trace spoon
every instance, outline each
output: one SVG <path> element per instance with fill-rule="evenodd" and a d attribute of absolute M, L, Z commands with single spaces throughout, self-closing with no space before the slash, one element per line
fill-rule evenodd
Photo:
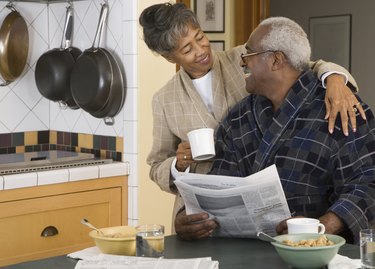
<path fill-rule="evenodd" d="M 276 242 L 281 243 L 269 235 L 263 232 L 258 232 L 257 235 L 258 238 L 264 241 L 271 242 Z"/>
<path fill-rule="evenodd" d="M 83 224 L 87 226 L 92 229 L 96 230 L 97 232 L 98 233 L 102 235 L 104 235 L 104 233 L 100 230 L 98 229 L 94 226 L 86 219 L 82 219 L 81 222 Z"/>

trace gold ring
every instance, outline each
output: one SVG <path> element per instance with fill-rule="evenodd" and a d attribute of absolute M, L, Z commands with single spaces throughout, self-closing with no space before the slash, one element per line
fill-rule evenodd
<path fill-rule="evenodd" d="M 184 160 L 187 160 L 187 156 L 185 154 L 183 157 Z"/>
<path fill-rule="evenodd" d="M 357 108 L 353 107 L 352 110 L 353 112 L 357 112 Z"/>

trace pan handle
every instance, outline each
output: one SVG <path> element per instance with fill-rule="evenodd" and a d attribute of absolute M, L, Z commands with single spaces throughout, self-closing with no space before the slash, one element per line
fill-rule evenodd
<path fill-rule="evenodd" d="M 68 48 L 71 47 L 71 43 L 73 28 L 73 9 L 71 5 L 70 4 L 67 8 L 66 12 L 66 16 L 64 29 L 63 36 L 61 42 L 60 49 L 63 50 Z"/>
<path fill-rule="evenodd" d="M 16 8 L 14 6 L 11 0 L 6 6 L 6 7 L 12 11 L 17 12 L 18 12 Z"/>
<path fill-rule="evenodd" d="M 60 100 L 62 101 L 58 101 L 59 107 L 59 108 L 63 110 L 67 110 L 68 104 L 64 101 Z"/>
<path fill-rule="evenodd" d="M 115 122 L 115 119 L 112 117 L 105 117 L 103 120 L 105 124 L 109 126 L 113 126 Z"/>
<path fill-rule="evenodd" d="M 95 49 L 99 49 L 101 41 L 102 33 L 106 21 L 108 10 L 108 5 L 107 3 L 103 3 L 102 6 L 98 24 L 97 29 L 93 43 L 92 48 Z"/>
<path fill-rule="evenodd" d="M 5 81 L 5 82 L 0 84 L 0 87 L 8 86 L 11 82 L 12 81 Z"/>

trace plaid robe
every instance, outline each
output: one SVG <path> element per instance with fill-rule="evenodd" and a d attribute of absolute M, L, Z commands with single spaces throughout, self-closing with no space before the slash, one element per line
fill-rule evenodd
<path fill-rule="evenodd" d="M 341 131 L 341 122 L 337 120 L 333 134 L 328 133 L 328 121 L 324 119 L 325 113 L 325 106 L 324 101 L 325 91 L 318 79 L 311 71 L 306 71 L 298 80 L 290 90 L 285 100 L 278 111 L 273 112 L 271 101 L 261 96 L 251 95 L 236 105 L 218 129 L 216 139 L 216 156 L 211 173 L 215 174 L 245 177 L 271 165 L 276 164 L 289 207 L 293 214 L 317 218 L 329 211 L 333 212 L 341 218 L 347 226 L 352 236 L 354 241 L 358 242 L 359 230 L 367 227 L 374 222 L 375 204 L 375 122 L 372 112 L 366 105 L 362 104 L 366 112 L 367 122 L 357 116 L 357 132 L 351 132 L 347 138 Z"/>

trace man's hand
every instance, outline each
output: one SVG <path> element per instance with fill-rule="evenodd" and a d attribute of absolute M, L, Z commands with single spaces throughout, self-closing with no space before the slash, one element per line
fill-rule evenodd
<path fill-rule="evenodd" d="M 187 240 L 191 240 L 204 238 L 209 236 L 218 225 L 214 220 L 210 219 L 208 214 L 203 212 L 195 214 L 187 215 L 185 210 L 184 210 L 178 214 L 175 219 L 175 228 L 177 235 L 183 239 Z"/>
<path fill-rule="evenodd" d="M 325 233 L 330 234 L 337 234 L 341 232 L 345 229 L 345 225 L 342 221 L 337 215 L 332 212 L 327 212 L 327 213 L 320 217 L 319 216 L 320 223 L 324 224 L 325 228 Z M 289 219 L 286 219 L 282 221 L 277 225 L 276 230 L 277 234 L 287 234 L 288 232 L 287 223 L 285 222 Z M 297 217 L 292 217 L 295 218 L 304 218 L 304 216 L 295 216 Z"/>
<path fill-rule="evenodd" d="M 334 125 L 338 113 L 340 113 L 341 120 L 342 124 L 342 129 L 343 133 L 347 136 L 349 132 L 348 130 L 349 118 L 354 133 L 356 130 L 356 114 L 358 110 L 364 120 L 366 120 L 365 113 L 361 105 L 356 97 L 352 92 L 345 84 L 345 80 L 343 76 L 338 74 L 333 74 L 328 76 L 326 80 L 327 82 L 325 101 L 326 108 L 326 112 L 325 119 L 329 119 L 328 128 L 330 133 L 333 133 Z"/>

